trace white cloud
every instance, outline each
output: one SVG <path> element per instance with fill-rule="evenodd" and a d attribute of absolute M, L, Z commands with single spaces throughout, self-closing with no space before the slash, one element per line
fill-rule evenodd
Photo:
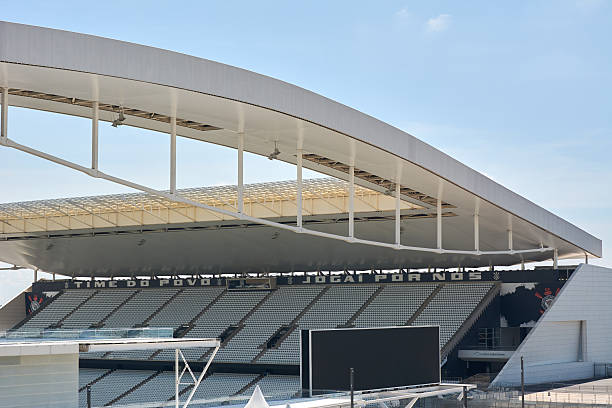
<path fill-rule="evenodd" d="M 448 29 L 451 23 L 452 16 L 448 14 L 441 14 L 434 18 L 429 19 L 426 24 L 427 31 L 434 32 L 442 32 Z"/>

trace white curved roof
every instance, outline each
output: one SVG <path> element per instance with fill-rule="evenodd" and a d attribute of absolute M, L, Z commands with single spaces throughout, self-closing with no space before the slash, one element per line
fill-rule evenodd
<path fill-rule="evenodd" d="M 465 220 L 465 241 L 472 241 L 474 210 L 479 205 L 480 224 L 485 234 L 501 234 L 499 242 L 505 242 L 506 219 L 511 216 L 514 233 L 533 244 L 558 249 L 560 257 L 582 256 L 586 253 L 596 256 L 602 256 L 602 241 L 409 134 L 367 115 L 317 94 L 278 80 L 224 64 L 160 49 L 82 34 L 4 22 L 0 22 L 0 86 L 9 87 L 9 104 L 85 117 L 91 117 L 90 101 L 100 101 L 100 120 L 112 121 L 116 116 L 111 110 L 125 106 L 128 125 L 168 132 L 167 117 L 177 116 L 178 135 L 236 148 L 238 133 L 245 133 L 245 150 L 262 155 L 268 155 L 277 141 L 281 153 L 277 159 L 294 164 L 297 141 L 303 140 L 304 166 L 346 180 L 346 168 L 354 156 L 357 183 L 383 192 L 391 181 L 400 180 L 404 200 L 430 206 L 438 196 Z M 462 242 L 445 243 L 445 247 L 465 247 Z M 550 259 L 550 253 L 533 260 Z"/>

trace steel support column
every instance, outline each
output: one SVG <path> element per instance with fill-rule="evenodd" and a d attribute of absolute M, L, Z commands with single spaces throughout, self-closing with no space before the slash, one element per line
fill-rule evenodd
<path fill-rule="evenodd" d="M 479 252 L 480 248 L 479 247 L 479 210 L 480 202 L 479 198 L 476 198 L 474 214 L 474 248 L 476 252 Z"/>
<path fill-rule="evenodd" d="M 513 251 L 513 239 L 512 220 L 512 216 L 510 213 L 508 216 L 508 231 L 507 229 L 508 235 L 508 247 L 510 251 Z"/>
<path fill-rule="evenodd" d="M 553 251 L 553 269 L 558 269 L 558 250 L 556 247 Z"/>
<path fill-rule="evenodd" d="M 179 384 L 180 380 L 179 379 L 179 350 L 175 348 L 175 408 L 179 408 Z"/>
<path fill-rule="evenodd" d="M 244 133 L 240 132 L 238 135 L 237 162 L 237 202 L 238 212 L 243 215 L 244 212 L 244 175 L 243 168 L 244 146 Z"/>
<path fill-rule="evenodd" d="M 0 142 L 6 142 L 8 135 L 7 130 L 8 132 L 8 88 L 2 88 L 1 103 L 2 103 L 0 119 L 1 122 L 0 127 Z"/>
<path fill-rule="evenodd" d="M 176 133 L 177 129 L 176 122 L 176 117 L 172 115 L 171 120 L 171 132 L 170 155 L 170 194 L 176 194 Z"/>
<path fill-rule="evenodd" d="M 440 250 L 442 249 L 442 202 L 440 198 L 438 198 L 437 201 L 437 217 L 436 215 L 437 223 L 437 230 L 436 234 L 437 238 L 437 249 Z"/>
<path fill-rule="evenodd" d="M 191 390 L 188 397 L 183 406 L 183 408 L 188 407 L 190 403 L 202 380 L 206 374 L 210 366 L 220 347 L 221 346 L 216 346 L 212 354 L 208 357 L 208 361 L 194 385 Z M 186 360 L 184 364 L 187 364 Z M 178 394 L 177 396 L 177 402 L 178 400 Z"/>
<path fill-rule="evenodd" d="M 349 217 L 349 237 L 354 239 L 354 205 L 355 185 L 355 181 L 354 164 L 349 167 L 349 201 L 348 205 Z"/>
<path fill-rule="evenodd" d="M 303 149 L 299 148 L 296 155 L 297 159 L 297 195 L 296 199 L 297 211 L 296 220 L 298 228 L 302 228 L 302 213 L 303 207 L 302 188 L 303 180 L 302 176 L 303 160 Z"/>
<path fill-rule="evenodd" d="M 401 227 L 400 223 L 401 215 L 401 207 L 400 209 L 401 201 L 401 187 L 399 181 L 395 184 L 395 242 L 398 246 L 401 245 Z"/>
<path fill-rule="evenodd" d="M 436 227 L 437 248 L 439 252 L 442 252 L 442 201 L 443 187 L 443 183 L 441 179 L 439 179 L 438 184 L 437 210 L 436 218 L 437 224 L 436 222 L 437 229 Z"/>
<path fill-rule="evenodd" d="M 91 154 L 92 152 L 91 168 L 94 170 L 98 170 L 99 166 L 99 143 L 98 139 L 99 131 L 99 102 L 94 100 L 92 108 L 92 147 Z"/>

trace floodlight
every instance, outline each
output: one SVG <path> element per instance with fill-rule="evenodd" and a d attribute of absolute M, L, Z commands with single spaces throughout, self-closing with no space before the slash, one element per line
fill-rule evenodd
<path fill-rule="evenodd" d="M 281 153 L 277 146 L 277 142 L 275 140 L 275 147 L 273 152 L 268 155 L 268 159 L 271 160 L 277 159 L 278 155 Z"/>
<path fill-rule="evenodd" d="M 113 127 L 117 127 L 121 125 L 123 125 L 124 120 L 125 122 L 125 117 L 123 112 L 123 108 L 120 108 L 119 114 L 117 119 L 113 120 L 112 125 Z"/>

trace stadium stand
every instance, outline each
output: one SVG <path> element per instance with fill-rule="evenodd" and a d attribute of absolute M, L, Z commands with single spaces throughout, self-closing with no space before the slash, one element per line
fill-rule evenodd
<path fill-rule="evenodd" d="M 441 289 L 433 298 L 414 321 L 413 325 L 419 326 L 430 325 L 440 325 L 440 348 L 442 348 L 459 328 L 469 315 L 473 311 L 493 285 L 489 283 L 473 283 L 468 285 L 462 284 L 446 284 Z"/>
<path fill-rule="evenodd" d="M 220 337 L 223 344 L 214 361 L 219 363 L 264 364 L 280 366 L 294 366 L 299 364 L 300 329 L 348 327 L 377 327 L 397 325 L 441 325 L 440 348 L 446 344 L 483 300 L 494 283 L 469 283 L 411 283 L 312 285 L 282 285 L 270 290 L 231 291 L 223 287 L 123 289 L 71 289 L 60 292 L 43 308 L 20 326 L 19 330 L 36 329 L 59 326 L 63 328 L 164 327 L 172 327 L 177 337 Z M 111 403 L 118 406 L 146 401 L 166 401 L 174 397 L 174 374 L 157 368 L 150 370 L 128 370 L 109 367 L 101 369 L 85 368 L 81 370 L 79 398 L 83 407 L 86 396 L 86 385 L 91 384 L 93 405 L 100 406 Z M 265 394 L 280 399 L 293 397 L 300 387 L 298 376 L 271 374 L 265 371 L 258 373 L 222 373 L 213 370 L 204 380 L 194 399 L 222 398 L 212 403 L 219 405 L 232 396 L 249 395 L 257 383 Z M 102 359 L 174 361 L 174 350 L 83 353 L 81 359 Z M 182 351 L 189 361 L 206 361 L 210 354 L 208 349 L 186 349 Z M 188 395 L 189 386 L 181 385 L 182 399 Z"/>
<path fill-rule="evenodd" d="M 186 333 L 185 337 L 218 337 L 231 325 L 239 325 L 260 303 L 270 292 L 257 291 L 255 292 L 224 292 L 193 322 L 193 327 Z M 202 351 L 197 349 L 190 349 L 183 352 L 188 359 L 195 360 L 199 360 L 203 355 Z M 166 350 L 160 352 L 153 357 L 157 360 L 172 360 L 174 357 L 174 353 Z M 210 289 L 204 289 L 205 292 Z"/>
<path fill-rule="evenodd" d="M 166 401 L 173 397 L 175 389 L 175 373 L 168 371 L 159 373 L 144 383 L 134 389 L 129 393 L 118 399 L 117 404 L 119 405 L 123 405 L 139 403 L 145 401 Z"/>
<path fill-rule="evenodd" d="M 90 298 L 96 292 L 93 290 L 67 290 L 55 298 L 50 306 L 40 310 L 40 312 L 32 316 L 33 317 L 21 325 L 16 326 L 24 331 L 47 328 L 51 325 L 56 324 L 62 320 L 68 315 L 74 312 L 79 306 Z"/>
<path fill-rule="evenodd" d="M 224 288 L 216 287 L 212 287 L 205 290 L 198 288 L 188 288 L 183 290 L 169 303 L 148 321 L 148 325 L 152 327 L 172 327 L 187 324 L 192 321 L 197 314 L 211 303 L 218 296 L 224 291 Z"/>
<path fill-rule="evenodd" d="M 301 389 L 301 387 L 298 376 L 268 375 L 251 385 L 240 394 L 249 396 L 251 395 L 256 385 L 259 385 L 264 395 L 269 396 L 275 399 L 288 399 L 294 397 Z"/>
<path fill-rule="evenodd" d="M 410 318 L 434 290 L 437 285 L 429 284 L 410 285 L 394 284 L 385 285 L 381 291 L 363 311 L 357 318 L 354 323 L 356 327 L 376 327 L 400 325 L 406 324 Z"/>
<path fill-rule="evenodd" d="M 301 312 L 311 305 L 324 288 L 320 287 L 279 287 L 245 322 L 243 327 L 219 352 L 217 356 L 218 361 L 249 362 L 254 359 L 270 336 L 283 325 L 289 325 L 296 317 Z"/>
<path fill-rule="evenodd" d="M 267 350 L 258 361 L 264 363 L 297 364 L 299 356 L 300 329 L 329 328 L 335 328 L 347 322 L 351 317 L 377 289 L 377 285 L 365 285 L 361 286 L 332 286 L 297 322 L 297 326 L 281 344 L 278 348 Z"/>
<path fill-rule="evenodd" d="M 154 371 L 138 370 L 116 370 L 96 381 L 91 388 L 91 392 L 92 406 L 103 406 L 109 403 L 155 373 Z M 86 395 L 86 388 L 79 393 L 80 405 L 85 407 Z M 98 370 L 103 373 L 106 370 Z"/>
<path fill-rule="evenodd" d="M 78 329 L 87 328 L 102 323 L 104 319 L 116 310 L 130 298 L 136 294 L 135 290 L 123 289 L 116 289 L 118 290 L 100 291 L 85 302 L 81 307 L 77 309 L 60 324 L 63 329 Z"/>

